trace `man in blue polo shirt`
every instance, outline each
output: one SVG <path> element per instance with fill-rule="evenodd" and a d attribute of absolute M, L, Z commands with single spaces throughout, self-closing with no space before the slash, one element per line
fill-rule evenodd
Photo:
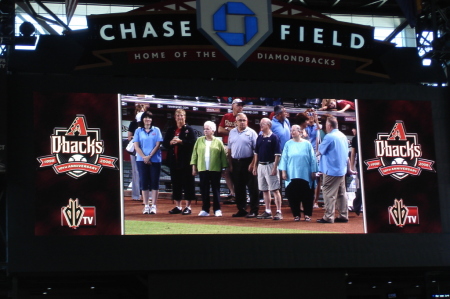
<path fill-rule="evenodd" d="M 228 140 L 228 151 L 229 167 L 235 190 L 236 202 L 238 212 L 232 215 L 234 217 L 256 216 L 258 212 L 259 206 L 258 189 L 256 177 L 253 174 L 252 163 L 256 144 L 257 134 L 254 130 L 248 127 L 248 121 L 247 116 L 243 113 L 238 113 L 236 116 L 236 120 L 237 126 L 233 129 L 230 132 Z M 247 196 L 246 187 L 249 189 L 250 203 L 250 215 L 246 210 L 246 194 Z"/>
<path fill-rule="evenodd" d="M 258 176 L 258 186 L 260 191 L 262 191 L 266 210 L 261 214 L 256 217 L 259 219 L 265 219 L 282 220 L 283 218 L 281 210 L 281 205 L 282 203 L 280 191 L 280 178 L 278 168 L 281 155 L 281 151 L 280 142 L 278 136 L 274 134 L 271 129 L 272 123 L 269 118 L 264 118 L 260 120 L 261 132 L 257 139 L 253 164 L 253 174 Z M 276 214 L 272 217 L 272 212 L 270 206 L 271 201 L 270 194 L 271 190 L 274 195 L 274 200 L 276 207 Z"/>
<path fill-rule="evenodd" d="M 325 207 L 324 216 L 316 221 L 320 223 L 348 222 L 348 207 L 345 186 L 345 174 L 347 173 L 348 153 L 348 142 L 346 136 L 342 132 L 338 130 L 338 123 L 336 118 L 332 116 L 327 118 L 326 126 L 327 134 L 322 142 L 319 146 L 319 150 L 321 157 L 319 164 L 319 171 L 323 173 L 323 185 L 322 189 Z M 335 212 L 336 204 L 340 215 L 335 219 Z"/>

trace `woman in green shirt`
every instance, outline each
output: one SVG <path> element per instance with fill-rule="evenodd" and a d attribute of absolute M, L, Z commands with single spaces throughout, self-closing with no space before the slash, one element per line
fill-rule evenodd
<path fill-rule="evenodd" d="M 194 146 L 190 164 L 192 165 L 192 173 L 195 177 L 198 173 L 200 180 L 200 189 L 202 197 L 202 210 L 198 216 L 209 216 L 210 204 L 210 187 L 213 195 L 213 205 L 214 215 L 217 217 L 221 217 L 222 213 L 220 209 L 220 180 L 223 172 L 228 166 L 225 149 L 222 141 L 214 136 L 214 132 L 216 131 L 216 123 L 207 120 L 204 124 L 204 132 L 205 136 L 198 138 Z"/>

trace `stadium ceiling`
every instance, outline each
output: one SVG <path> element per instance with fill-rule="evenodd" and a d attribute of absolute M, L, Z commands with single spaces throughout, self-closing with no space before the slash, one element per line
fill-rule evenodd
<path fill-rule="evenodd" d="M 403 18 L 405 21 L 397 27 L 385 41 L 390 41 L 408 25 L 416 28 L 417 40 L 417 46 L 424 57 L 438 60 L 446 65 L 450 65 L 450 0 L 333 0 L 273 0 L 273 3 L 285 3 L 293 6 L 297 5 L 322 14 L 373 16 L 390 16 Z M 140 6 L 144 9 L 156 5 L 160 7 L 175 0 L 92 0 L 88 1 L 72 0 L 0 0 L 0 6 L 10 3 L 14 3 L 21 8 L 23 12 L 30 14 L 50 34 L 59 34 L 51 28 L 50 23 L 58 25 L 70 32 L 70 28 L 51 11 L 47 11 L 55 20 L 49 20 L 37 15 L 30 6 L 31 2 L 39 5 L 75 3 L 86 5 L 97 5 Z M 7 18 L 7 14 L 3 11 L 1 18 Z"/>
<path fill-rule="evenodd" d="M 321 13 L 346 14 L 376 15 L 395 16 L 402 16 L 402 12 L 397 2 L 403 1 L 391 0 L 279 0 L 276 2 L 281 2 L 303 6 Z M 167 1 L 162 0 L 93 0 L 91 1 L 79 1 L 79 4 L 126 5 L 133 5 L 144 6 L 158 3 L 167 2 Z M 46 0 L 47 3 L 65 3 L 65 1 L 57 0 Z"/>

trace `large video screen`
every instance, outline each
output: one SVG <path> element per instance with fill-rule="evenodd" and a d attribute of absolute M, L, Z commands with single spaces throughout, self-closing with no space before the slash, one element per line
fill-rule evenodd
<path fill-rule="evenodd" d="M 205 96 L 144 95 L 34 93 L 34 145 L 36 162 L 35 201 L 35 236 L 67 235 L 134 235 L 227 234 L 348 234 L 393 233 L 435 233 L 441 231 L 434 137 L 430 101 L 392 101 L 356 99 L 323 99 Z M 261 119 L 273 119 L 277 105 L 283 105 L 286 111 L 284 115 L 291 127 L 301 124 L 301 140 L 310 143 L 316 165 L 321 160 L 320 145 L 327 141 L 327 117 L 334 117 L 337 121 L 338 129 L 346 138 L 346 152 L 351 170 L 344 175 L 344 187 L 338 194 L 334 223 L 318 223 L 317 220 L 326 218 L 329 201 L 324 195 L 324 175 L 318 169 L 312 187 L 313 195 L 298 193 L 302 201 L 299 219 L 295 219 L 296 213 L 291 199 L 298 196 L 288 195 L 286 180 L 280 180 L 281 205 L 277 206 L 274 192 L 270 192 L 270 217 L 261 216 L 267 211 L 263 192 L 258 192 L 258 209 L 255 217 L 233 217 L 239 210 L 236 193 L 226 171 L 220 172 L 219 201 L 215 203 L 211 192 L 209 215 L 201 215 L 205 208 L 202 198 L 202 178 L 198 172 L 194 177 L 191 168 L 181 176 L 181 180 L 189 178 L 195 194 L 191 199 L 175 195 L 182 168 L 174 168 L 169 161 L 173 151 L 165 139 L 177 126 L 177 112 L 183 111 L 195 142 L 204 136 L 204 125 L 207 121 L 215 124 L 214 138 L 228 148 L 228 136 L 220 128 L 232 129 L 237 123 L 225 123 L 226 115 L 237 113 L 232 108 L 238 105 L 248 120 L 248 125 L 257 135 L 262 133 Z M 152 114 L 151 133 L 161 144 L 158 154 L 161 162 L 158 177 L 151 178 L 157 185 L 158 193 L 142 191 L 137 155 L 126 150 L 127 144 L 137 141 L 131 137 L 143 123 L 136 123 L 142 112 L 149 110 Z M 154 211 L 146 210 L 147 205 L 156 207 Z M 249 197 L 245 199 L 250 207 L 253 199 Z M 281 159 L 288 152 L 281 148 Z M 238 98 L 242 104 L 232 104 Z M 282 217 L 275 217 L 279 211 Z"/>

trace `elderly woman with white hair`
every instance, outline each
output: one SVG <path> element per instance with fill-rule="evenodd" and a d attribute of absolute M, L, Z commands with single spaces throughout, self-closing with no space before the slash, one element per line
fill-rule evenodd
<path fill-rule="evenodd" d="M 228 166 L 228 164 L 225 149 L 222 141 L 214 136 L 214 132 L 216 131 L 216 123 L 207 120 L 204 124 L 204 136 L 198 138 L 194 146 L 190 164 L 192 165 L 192 173 L 194 176 L 198 174 L 200 179 L 200 188 L 202 199 L 202 210 L 197 216 L 210 216 L 210 189 L 211 187 L 213 198 L 213 205 L 214 215 L 221 218 L 222 214 L 220 207 L 220 180 L 223 172 Z"/>

